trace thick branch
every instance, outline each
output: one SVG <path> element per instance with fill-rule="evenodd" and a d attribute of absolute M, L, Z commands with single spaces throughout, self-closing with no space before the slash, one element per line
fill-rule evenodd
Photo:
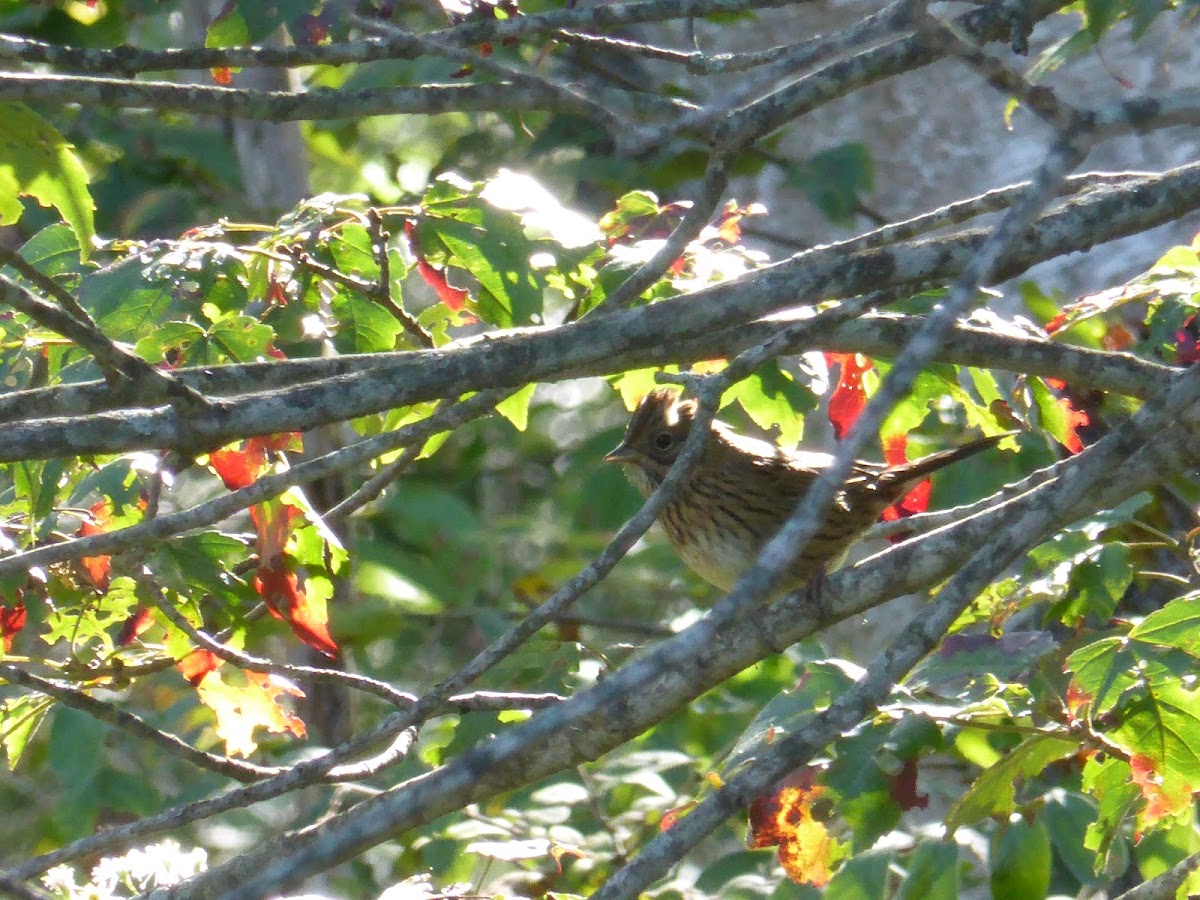
<path fill-rule="evenodd" d="M 163 448 L 195 450 L 222 445 L 240 437 L 310 428 L 403 405 L 493 387 L 518 387 L 529 382 L 563 377 L 561 372 L 618 371 L 617 361 L 640 350 L 649 361 L 675 359 L 674 347 L 685 340 L 702 344 L 717 332 L 785 307 L 956 277 L 982 244 L 987 232 L 971 228 L 948 236 L 848 254 L 821 247 L 741 278 L 643 308 L 622 311 L 558 327 L 482 338 L 447 349 L 404 355 L 384 376 L 369 371 L 248 397 L 213 399 L 213 412 L 183 419 L 176 410 L 165 408 L 13 423 L 0 434 L 0 461 Z M 1200 164 L 1192 164 L 1155 179 L 1122 188 L 1094 191 L 1072 199 L 1042 217 L 1034 231 L 1022 238 L 998 268 L 995 278 L 1010 278 L 1036 263 L 1167 222 L 1200 206 Z M 957 353 L 953 348 L 942 348 L 938 359 Z"/>

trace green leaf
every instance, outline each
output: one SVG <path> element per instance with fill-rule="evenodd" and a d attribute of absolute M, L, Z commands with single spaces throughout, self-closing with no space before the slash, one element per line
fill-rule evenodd
<path fill-rule="evenodd" d="M 528 417 L 529 405 L 536 387 L 536 383 L 531 383 L 520 389 L 509 397 L 497 404 L 496 411 L 513 425 L 519 432 L 524 432 L 528 424 Z"/>
<path fill-rule="evenodd" d="M 1083 0 L 1086 28 L 1094 40 L 1098 41 L 1104 34 L 1120 17 L 1123 11 L 1121 0 Z"/>
<path fill-rule="evenodd" d="M 1000 680 L 1012 679 L 1029 669 L 1042 656 L 1056 649 L 1058 644 L 1048 631 L 1010 631 L 997 638 L 989 634 L 956 634 L 948 636 L 934 653 L 924 659 L 904 682 L 910 687 L 931 687 L 943 696 L 949 696 L 970 680 L 984 672 Z"/>
<path fill-rule="evenodd" d="M 826 886 L 823 895 L 824 900 L 888 900 L 890 894 L 888 887 L 890 869 L 894 865 L 895 853 L 890 850 L 872 850 L 852 856 L 834 875 Z"/>
<path fill-rule="evenodd" d="M 1192 656 L 1200 658 L 1200 594 L 1192 593 L 1171 601 L 1163 607 L 1147 616 L 1130 630 L 1129 637 L 1147 644 L 1180 649 Z"/>
<path fill-rule="evenodd" d="M 1197 690 L 1189 689 L 1198 659 L 1188 651 L 1144 641 L 1136 628 L 1123 637 L 1107 637 L 1072 652 L 1064 668 L 1073 675 L 1070 686 L 1080 702 L 1087 702 L 1090 719 L 1106 719 L 1106 736 L 1124 748 L 1155 775 L 1164 799 L 1185 797 L 1200 786 L 1200 701 Z M 1171 622 L 1171 615 L 1184 620 L 1192 611 L 1181 610 L 1150 624 L 1149 636 L 1178 634 L 1177 625 Z"/>
<path fill-rule="evenodd" d="M 869 151 L 864 143 L 850 142 L 818 153 L 809 159 L 803 169 L 789 180 L 805 191 L 812 203 L 833 221 L 845 223 L 851 220 L 859 204 L 859 195 L 873 190 L 873 169 Z"/>
<path fill-rule="evenodd" d="M 0 225 L 14 224 L 22 212 L 16 195 L 33 196 L 42 206 L 55 208 L 76 235 L 81 256 L 86 259 L 95 235 L 93 216 L 95 205 L 88 189 L 89 175 L 67 140 L 49 123 L 22 103 L 0 103 L 0 120 L 5 123 L 4 136 L 0 141 Z"/>
<path fill-rule="evenodd" d="M 1054 397 L 1041 378 L 1031 377 L 1027 381 L 1034 403 L 1038 411 L 1040 425 L 1059 443 L 1069 448 L 1079 441 L 1065 401 Z"/>
<path fill-rule="evenodd" d="M 206 333 L 205 329 L 197 323 L 176 320 L 162 323 L 160 327 L 136 342 L 134 351 L 149 363 L 158 363 L 164 361 L 168 356 L 177 354 L 191 362 L 200 364 L 218 361 L 200 358 L 190 352 L 192 347 L 203 343 Z"/>
<path fill-rule="evenodd" d="M 249 558 L 250 550 L 246 541 L 229 535 L 210 531 L 157 542 L 146 562 L 156 580 L 182 596 L 211 596 L 223 602 L 228 609 L 257 597 L 247 583 L 231 572 Z"/>
<path fill-rule="evenodd" d="M 104 757 L 103 748 L 106 725 L 86 713 L 69 707 L 61 706 L 56 709 L 49 734 L 49 761 L 51 768 L 62 784 L 73 789 L 78 785 L 90 780 L 100 771 Z"/>
<path fill-rule="evenodd" d="M 925 715 L 905 710 L 901 718 L 879 718 L 852 735 L 843 738 L 836 746 L 836 757 L 820 780 L 829 791 L 839 814 L 853 830 L 855 847 L 870 847 L 884 834 L 895 828 L 905 808 L 914 801 L 915 785 L 907 792 L 896 784 L 895 776 L 907 766 L 913 767 L 923 751 L 940 749 L 943 741 L 941 732 L 935 723 Z"/>
<path fill-rule="evenodd" d="M 726 778 L 767 746 L 768 737 L 778 737 L 793 733 L 819 712 L 828 707 L 838 695 L 854 684 L 860 670 L 840 660 L 827 660 L 805 663 L 797 687 L 779 693 L 766 704 L 738 739 L 722 770 L 722 776 Z"/>
<path fill-rule="evenodd" d="M 1050 833 L 1056 861 L 1068 870 L 1081 887 L 1088 887 L 1101 883 L 1094 872 L 1097 862 L 1095 854 L 1083 846 L 1087 829 L 1095 821 L 1097 804 L 1094 798 L 1076 792 L 1054 789 L 1045 795 L 1040 815 L 1045 821 Z"/>
<path fill-rule="evenodd" d="M 1110 856 L 1124 846 L 1120 840 L 1123 823 L 1141 799 L 1140 791 L 1132 781 L 1129 764 L 1116 758 L 1093 756 L 1085 763 L 1081 787 L 1098 802 L 1098 813 L 1094 822 L 1087 828 L 1084 844 L 1085 848 L 1096 853 L 1095 868 L 1096 874 L 1105 873 L 1120 874 L 1124 867 L 1110 868 Z"/>
<path fill-rule="evenodd" d="M 1039 83 L 1068 60 L 1092 48 L 1095 44 L 1095 38 L 1086 27 L 1046 49 L 1025 75 L 1033 83 Z M 1048 316 L 1043 322 L 1048 321 Z M 1021 292 L 1024 293 L 1024 285 Z"/>
<path fill-rule="evenodd" d="M 174 303 L 170 284 L 163 280 L 151 280 L 144 260 L 132 257 L 85 277 L 80 284 L 78 300 L 93 317 L 105 334 L 113 340 L 134 343 L 158 330 L 163 322 L 173 318 L 170 314 Z"/>
<path fill-rule="evenodd" d="M 53 701 L 49 698 L 34 694 L 29 694 L 9 698 L 0 703 L 0 745 L 3 745 L 8 766 L 12 771 L 16 767 L 35 732 L 53 705 Z"/>
<path fill-rule="evenodd" d="M 339 323 L 335 344 L 342 353 L 365 353 L 389 351 L 395 349 L 397 337 L 402 330 L 402 324 L 376 301 L 353 293 L 340 293 L 333 299 L 332 310 Z"/>
<path fill-rule="evenodd" d="M 479 314 L 489 323 L 502 327 L 531 323 L 541 312 L 543 295 L 529 260 L 532 248 L 514 217 L 501 214 L 490 208 L 479 210 L 479 224 L 453 218 L 428 219 L 425 224 L 451 253 L 449 262 L 467 270 L 484 289 L 478 298 Z"/>
<path fill-rule="evenodd" d="M 947 830 L 951 832 L 958 827 L 974 824 L 989 816 L 1008 814 L 1015 810 L 1017 785 L 1023 780 L 1040 773 L 1051 763 L 1075 754 L 1079 749 L 1078 742 L 1043 736 L 1035 736 L 1025 740 L 980 775 L 951 809 L 946 821 Z"/>
<path fill-rule="evenodd" d="M 1040 819 L 1030 822 L 1022 817 L 1002 825 L 993 837 L 990 856 L 990 881 L 993 900 L 1023 900 L 1027 898 L 1046 897 L 1050 886 L 1051 866 L 1051 848 L 1049 830 Z"/>
<path fill-rule="evenodd" d="M 752 375 L 733 386 L 722 398 L 722 405 L 733 399 L 737 400 L 756 425 L 767 430 L 778 429 L 778 442 L 785 447 L 794 447 L 802 436 L 804 427 L 804 413 L 817 407 L 815 397 L 795 382 L 791 375 L 780 369 L 777 361 L 771 360 L 762 365 Z"/>
<path fill-rule="evenodd" d="M 52 277 L 67 275 L 78 275 L 82 272 L 80 244 L 75 232 L 67 225 L 62 223 L 56 223 L 40 230 L 21 247 L 20 255 L 41 272 Z"/>
<path fill-rule="evenodd" d="M 244 46 L 250 43 L 251 37 L 246 21 L 242 14 L 238 4 L 227 4 L 210 23 L 206 31 L 205 46 L 209 48 Z"/>
<path fill-rule="evenodd" d="M 1109 619 L 1134 579 L 1134 567 L 1131 561 L 1129 548 L 1120 542 L 1089 546 L 1072 561 L 1073 565 L 1066 595 L 1063 600 L 1053 606 L 1047 615 L 1058 618 L 1069 627 L 1077 627 L 1089 618 L 1102 622 Z"/>
<path fill-rule="evenodd" d="M 328 249 L 338 270 L 344 273 L 358 275 L 373 282 L 379 275 L 378 259 L 372 244 L 372 237 L 365 227 L 358 225 L 347 225 L 333 234 L 329 241 Z"/>
<path fill-rule="evenodd" d="M 951 841 L 932 842 L 919 843 L 906 864 L 907 877 L 895 895 L 896 900 L 958 900 L 958 847 Z"/>
<path fill-rule="evenodd" d="M 657 368 L 648 368 L 627 371 L 615 376 L 610 376 L 608 380 L 618 392 L 627 410 L 633 411 L 644 396 L 660 386 L 655 377 L 657 371 L 677 372 L 677 367 L 671 366 L 661 370 Z"/>

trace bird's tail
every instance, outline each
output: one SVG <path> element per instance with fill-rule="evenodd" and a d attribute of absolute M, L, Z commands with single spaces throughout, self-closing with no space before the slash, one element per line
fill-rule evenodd
<path fill-rule="evenodd" d="M 937 470 L 974 455 L 996 445 L 1002 440 L 1020 432 L 1011 431 L 1000 434 L 981 438 L 956 447 L 934 453 L 917 460 L 887 469 L 880 476 L 880 482 L 889 486 L 905 486 L 921 480 Z"/>

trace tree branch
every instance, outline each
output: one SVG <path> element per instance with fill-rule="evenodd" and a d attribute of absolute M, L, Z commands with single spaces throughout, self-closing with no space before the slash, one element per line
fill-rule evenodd
<path fill-rule="evenodd" d="M 615 371 L 636 352 L 646 361 L 677 361 L 674 348 L 685 340 L 708 347 L 714 333 L 782 308 L 958 276 L 984 241 L 987 231 L 971 228 L 943 237 L 849 254 L 820 247 L 731 281 L 638 309 L 620 311 L 557 327 L 486 336 L 446 349 L 406 354 L 384 372 L 351 372 L 316 384 L 277 389 L 235 398 L 212 398 L 214 412 L 182 420 L 177 411 L 164 408 L 78 416 L 69 421 L 38 419 L 11 424 L 0 433 L 0 461 L 116 452 L 153 448 L 197 449 L 222 445 L 241 437 L 306 429 L 399 406 L 487 388 L 516 387 L 569 370 L 576 374 Z M 1118 189 L 1090 191 L 1045 214 L 997 268 L 994 278 L 1010 278 L 1037 262 L 1161 224 L 1200 207 L 1200 164 L 1191 164 L 1153 180 Z M 937 358 L 971 362 L 954 348 L 941 347 Z"/>

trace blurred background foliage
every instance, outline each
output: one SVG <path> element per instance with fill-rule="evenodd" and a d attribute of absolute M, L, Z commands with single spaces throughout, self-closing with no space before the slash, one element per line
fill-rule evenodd
<path fill-rule="evenodd" d="M 354 293 L 304 272 L 277 285 L 278 262 L 299 247 L 321 264 L 371 280 L 380 272 L 361 213 L 369 206 L 384 210 L 393 240 L 390 261 L 400 295 L 438 345 L 478 330 L 560 321 L 582 296 L 602 297 L 622 261 L 613 244 L 641 253 L 634 224 L 672 222 L 671 200 L 704 169 L 699 147 L 633 160 L 615 157 L 607 137 L 576 117 L 547 113 L 383 117 L 302 124 L 311 201 L 252 206 L 228 120 L 82 106 L 34 110 L 70 140 L 90 177 L 97 234 L 110 241 L 103 263 L 79 261 L 77 237 L 33 199 L 0 239 L 64 281 L 108 333 L 150 361 L 181 365 L 401 349 L 414 345 L 398 324 Z M 832 880 L 828 897 L 950 897 L 967 888 L 1009 898 L 1074 893 L 1157 873 L 1200 847 L 1192 815 L 1181 808 L 1134 839 L 1137 798 L 1103 790 L 1075 746 L 1028 747 L 1052 699 L 1065 693 L 1063 629 L 1103 625 L 1119 608 L 1147 613 L 1163 603 L 1132 588 L 1136 576 L 1170 556 L 1186 586 L 1194 561 L 1185 542 L 1147 542 L 1146 531 L 1180 532 L 1179 496 L 1195 505 L 1196 486 L 1181 479 L 1171 500 L 1148 496 L 1038 548 L 1022 571 L 981 598 L 963 626 L 969 634 L 897 689 L 893 704 L 842 741 L 817 768 L 853 858 Z M 331 611 L 332 629 L 350 668 L 418 693 L 451 674 L 593 558 L 640 502 L 619 472 L 599 462 L 620 437 L 629 405 L 653 383 L 653 372 L 542 386 L 509 414 L 463 426 L 353 521 L 353 590 Z M 826 704 L 870 657 L 854 640 L 857 623 L 748 669 L 598 762 L 465 811 L 374 849 L 326 879 L 328 894 L 360 898 L 409 878 L 415 891 L 521 896 L 590 893 L 664 823 L 720 782 L 757 740 Z M 2 739 L 17 767 L 0 785 L 0 859 L 10 864 L 93 831 L 209 795 L 226 784 L 76 710 L 10 694 Z M 934 507 L 965 503 L 1058 458 L 1092 426 L 1129 409 L 1129 402 L 975 369 L 941 366 L 927 372 L 893 423 L 917 457 L 975 426 L 996 433 L 1014 416 L 1028 427 L 1018 450 L 964 463 L 934 487 Z M 566 617 L 486 675 L 479 688 L 572 693 L 602 678 L 640 648 L 688 624 L 715 597 L 653 533 Z M 188 22 L 200 16 L 209 46 L 264 40 L 284 26 L 294 35 L 345 36 L 347 3 L 242 1 L 205 8 L 183 2 L 0 2 L 0 30 L 61 45 L 162 47 L 188 43 Z M 1189 329 L 1198 301 L 1195 248 L 1178 247 L 1144 277 L 1072 306 L 1024 286 L 1027 314 L 1061 340 L 1190 363 Z M 442 715 L 422 729 L 416 753 L 371 785 L 310 789 L 180 831 L 180 842 L 208 849 L 210 863 L 435 766 L 527 715 L 519 712 Z M 195 604 L 211 631 L 228 625 L 253 653 L 283 659 L 296 641 L 275 620 L 244 615 L 258 600 L 239 565 L 249 557 L 253 528 L 244 519 L 207 545 L 157 547 L 151 563 L 162 580 L 210 594 Z M 16 653 L 35 656 L 50 643 L 64 667 L 76 649 L 96 662 L 117 653 L 116 634 L 144 598 L 132 568 L 98 591 L 81 573 L 58 574 L 46 605 L 33 605 Z M 80 464 L 23 463 L 4 485 L 3 514 L 46 530 L 16 540 L 46 539 L 75 510 L 107 497 L 114 525 L 136 505 L 144 474 L 135 456 Z M 824 401 L 837 369 L 810 358 L 766 367 L 728 396 L 725 418 L 816 447 L 832 443 Z M 747 849 L 741 825 L 729 824 L 653 896 L 804 897 L 816 892 L 784 879 L 775 852 Z M 864 146 L 850 143 L 802 161 L 769 156 L 770 142 L 738 163 L 743 174 L 778 165 L 833 222 L 866 222 L 860 200 L 876 178 Z M 211 715 L 182 676 L 169 669 L 157 677 L 108 684 L 100 694 L 206 749 L 221 750 Z M 84 380 L 98 374 L 82 351 L 56 342 L 18 318 L 7 318 L 0 372 L 8 389 Z M 306 70 L 305 85 L 345 89 L 451 80 L 458 65 L 425 58 Z M 708 236 L 688 272 L 653 289 L 656 299 L 754 267 L 766 258 L 735 235 Z M 962 797 L 979 774 L 1019 749 L 1030 765 L 1004 772 L 1019 794 Z M 430 413 L 427 405 L 349 423 L 340 437 L 377 432 Z M 471 294 L 453 310 L 417 263 L 443 267 Z M 1082 4 L 1095 37 L 1140 4 Z M 204 470 L 186 474 L 175 488 L 188 503 L 217 494 L 219 483 Z M 282 765 L 308 752 L 286 735 L 260 738 L 261 756 Z M 540 232 L 502 196 L 505 189 L 530 197 L 545 188 Z M 354 697 L 354 730 L 365 730 L 388 710 L 378 699 Z M 314 537 L 305 557 L 313 581 L 338 575 Z M 406 27 L 444 26 L 442 11 L 415 7 L 398 13 Z M 938 837 L 935 824 L 949 810 L 959 817 L 961 847 Z M 546 48 L 519 44 L 493 51 L 529 59 Z M 585 67 L 578 50 L 556 49 L 559 65 Z M 414 244 L 401 241 L 402 222 L 419 218 Z M 178 640 L 162 622 L 149 640 Z M 554 257 L 543 269 L 528 264 L 538 251 Z M 928 308 L 936 292 L 900 308 Z M 595 227 L 609 212 L 607 240 Z"/>

